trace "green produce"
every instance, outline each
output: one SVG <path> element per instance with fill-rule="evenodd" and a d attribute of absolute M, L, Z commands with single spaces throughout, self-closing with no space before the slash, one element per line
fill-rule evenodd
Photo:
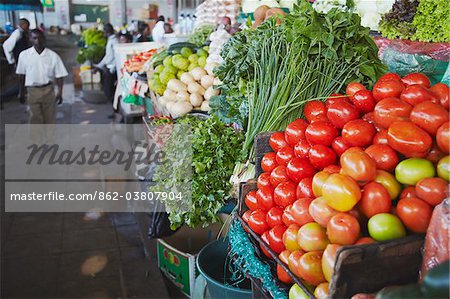
<path fill-rule="evenodd" d="M 402 223 L 398 217 L 392 214 L 386 213 L 381 213 L 373 216 L 369 219 L 368 226 L 368 230 L 370 235 L 374 240 L 379 241 L 385 241 L 393 239 L 400 238 L 406 236 L 406 232 L 404 227 Z"/>
<path fill-rule="evenodd" d="M 391 11 L 383 15 L 381 20 L 379 24 L 379 29 L 383 36 L 392 39 L 398 38 L 407 39 L 411 39 L 415 32 L 416 28 L 413 24 L 413 19 L 416 13 L 417 8 L 419 4 L 419 0 L 397 0 L 393 5 Z"/>
<path fill-rule="evenodd" d="M 199 57 L 198 61 L 198 65 L 201 67 L 205 67 L 206 65 L 206 57 L 204 56 L 200 56 L 202 57 Z"/>
<path fill-rule="evenodd" d="M 182 54 L 177 54 L 172 57 L 172 62 L 173 66 L 179 69 L 183 70 L 187 70 L 189 66 L 189 60 L 181 55 Z"/>
<path fill-rule="evenodd" d="M 309 299 L 309 297 L 297 284 L 293 284 L 295 285 L 292 285 L 289 291 L 289 299 Z"/>
<path fill-rule="evenodd" d="M 206 57 L 204 58 L 208 57 L 208 52 L 203 49 L 198 49 L 197 51 L 197 55 L 199 55 L 201 57 Z"/>
<path fill-rule="evenodd" d="M 192 49 L 187 47 L 183 47 L 180 52 L 180 53 L 184 58 L 188 58 L 189 56 L 193 54 L 193 53 Z"/>
<path fill-rule="evenodd" d="M 445 156 L 447 157 L 443 157 L 438 163 L 437 168 L 437 173 L 439 177 L 444 179 L 448 181 L 450 181 L 450 156 Z"/>
<path fill-rule="evenodd" d="M 202 46 L 208 41 L 209 37 L 214 30 L 214 26 L 210 25 L 204 25 L 194 30 L 189 39 L 189 43 L 190 42 L 198 46 Z"/>
<path fill-rule="evenodd" d="M 190 71 L 196 68 L 196 67 L 200 67 L 199 66 L 197 63 L 191 63 L 188 68 L 188 71 Z"/>
<path fill-rule="evenodd" d="M 178 70 L 175 66 L 171 65 L 169 66 L 165 66 L 163 70 L 164 71 L 168 73 L 177 74 Z"/>
<path fill-rule="evenodd" d="M 162 65 L 158 65 L 155 69 L 155 73 L 160 73 L 164 70 L 164 66 Z"/>
<path fill-rule="evenodd" d="M 189 56 L 188 59 L 190 62 L 191 63 L 197 63 L 197 62 L 199 58 L 200 57 L 196 54 L 193 54 Z"/>
<path fill-rule="evenodd" d="M 170 56 L 166 57 L 163 61 L 163 65 L 167 67 L 172 66 L 173 66 L 172 60 L 172 56 Z"/>
<path fill-rule="evenodd" d="M 177 73 L 176 77 L 178 78 L 176 79 L 180 79 L 182 74 L 186 72 L 182 70 L 179 70 Z"/>
<path fill-rule="evenodd" d="M 170 80 L 175 78 L 175 74 L 171 72 L 164 70 L 159 76 L 159 78 L 161 82 L 163 85 L 167 85 L 167 84 Z"/>
<path fill-rule="evenodd" d="M 448 0 L 421 0 L 420 2 L 413 20 L 413 24 L 417 29 L 412 39 L 427 42 L 450 42 L 450 6 Z"/>
<path fill-rule="evenodd" d="M 153 191 L 176 190 L 181 182 L 189 183 L 191 194 L 190 210 L 180 212 L 179 202 L 166 201 L 166 207 L 168 211 L 172 229 L 179 227 L 184 223 L 190 227 L 205 226 L 218 220 L 217 213 L 227 200 L 232 186 L 229 180 L 236 162 L 240 160 L 240 148 L 243 136 L 221 122 L 215 117 L 211 117 L 204 121 L 192 116 L 186 116 L 177 120 L 177 124 L 191 126 L 191 135 L 188 139 L 185 134 L 173 134 L 165 150 L 167 157 L 173 157 L 176 161 L 180 161 L 180 165 L 174 169 L 166 166 L 157 167 L 153 179 L 157 184 L 149 189 Z M 186 182 L 186 169 L 192 169 L 192 182 Z M 190 153 L 193 160 L 188 159 Z M 186 155 L 185 159 L 179 155 Z M 189 166 L 184 163 L 191 163 Z"/>
<path fill-rule="evenodd" d="M 417 184 L 422 179 L 435 176 L 435 169 L 433 165 L 429 160 L 417 158 L 411 158 L 403 161 L 399 163 L 395 169 L 395 174 L 397 181 L 403 184 L 411 185 L 413 186 Z"/>
<path fill-rule="evenodd" d="M 77 54 L 76 61 L 81 64 L 89 60 L 93 63 L 97 63 L 101 60 L 105 53 L 107 40 L 104 36 L 103 31 L 98 30 L 95 28 L 91 28 L 84 31 L 81 38 L 80 43 L 82 47 Z"/>

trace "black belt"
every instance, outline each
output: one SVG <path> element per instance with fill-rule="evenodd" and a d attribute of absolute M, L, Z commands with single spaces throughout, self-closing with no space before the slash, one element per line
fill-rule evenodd
<path fill-rule="evenodd" d="M 51 82 L 48 83 L 43 85 L 35 86 L 28 86 L 28 88 L 43 88 L 47 87 L 51 85 Z"/>

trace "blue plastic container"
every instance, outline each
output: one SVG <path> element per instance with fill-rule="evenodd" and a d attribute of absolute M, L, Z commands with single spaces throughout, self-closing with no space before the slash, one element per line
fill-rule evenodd
<path fill-rule="evenodd" d="M 227 271 L 228 267 L 227 261 L 228 251 L 228 240 L 220 239 L 206 245 L 199 253 L 196 261 L 198 270 L 206 280 L 210 297 L 216 299 L 228 298 L 237 299 L 252 299 L 251 282 L 247 279 L 246 279 L 239 283 L 239 288 L 230 286 L 228 280 L 232 275 Z"/>

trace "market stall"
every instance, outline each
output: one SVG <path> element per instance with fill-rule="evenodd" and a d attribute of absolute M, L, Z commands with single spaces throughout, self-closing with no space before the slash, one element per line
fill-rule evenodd
<path fill-rule="evenodd" d="M 392 7 L 380 6 L 371 16 L 358 0 L 354 8 L 342 3 L 333 8 L 322 0 L 313 4 L 303 0 L 287 11 L 259 6 L 253 11 L 254 23 L 235 31 L 227 23 L 197 31 L 196 43 L 175 44 L 153 55 L 149 61 L 148 84 L 155 113 L 166 118 L 152 118 L 146 121 L 150 127 L 184 125 L 192 129 L 189 141 L 182 133 L 172 134 L 165 144 L 168 157 L 191 148 L 192 160 L 178 166 L 192 171 L 190 209 L 182 211 L 167 201 L 165 217 L 159 224 L 167 229 L 201 228 L 219 222 L 226 224 L 221 235 L 225 239 L 207 245 L 198 255 L 197 266 L 201 274 L 186 294 L 197 297 L 278 298 L 342 298 L 364 296 L 371 298 L 394 298 L 407 289 L 385 287 L 408 285 L 409 297 L 428 298 L 448 295 L 448 239 L 449 151 L 450 147 L 449 88 L 443 71 L 437 76 L 423 73 L 409 63 L 393 65 L 383 58 L 383 46 L 389 47 L 399 41 L 380 41 L 379 34 L 374 34 L 380 20 L 404 3 L 399 0 Z M 186 178 L 184 172 L 157 166 L 152 173 L 151 191 L 176 189 Z M 450 54 L 449 38 L 444 36 L 436 46 L 426 41 L 435 50 L 419 54 L 433 56 L 442 71 L 449 63 L 435 52 Z M 232 207 L 225 218 L 218 216 L 227 204 Z M 216 258 L 207 258 L 214 267 L 208 267 L 204 256 L 211 256 L 216 249 Z M 369 28 L 362 25 L 362 19 L 377 26 Z M 418 11 L 423 13 L 425 4 L 418 0 Z M 434 279 L 443 282 L 432 286 L 428 283 Z M 225 269 L 217 275 L 211 268 Z M 438 1 L 433 9 L 443 9 Z"/>

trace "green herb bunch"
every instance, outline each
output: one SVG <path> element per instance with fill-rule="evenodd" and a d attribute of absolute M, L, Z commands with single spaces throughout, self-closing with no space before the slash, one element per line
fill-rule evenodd
<path fill-rule="evenodd" d="M 77 63 L 81 64 L 88 60 L 94 63 L 99 62 L 105 54 L 106 45 L 108 40 L 104 37 L 104 33 L 96 28 L 89 28 L 83 32 L 80 42 L 81 46 L 76 58 Z"/>
<path fill-rule="evenodd" d="M 200 47 L 205 45 L 209 39 L 210 36 L 213 31 L 214 33 L 214 26 L 212 25 L 205 25 L 195 29 L 191 35 L 188 41 Z"/>

